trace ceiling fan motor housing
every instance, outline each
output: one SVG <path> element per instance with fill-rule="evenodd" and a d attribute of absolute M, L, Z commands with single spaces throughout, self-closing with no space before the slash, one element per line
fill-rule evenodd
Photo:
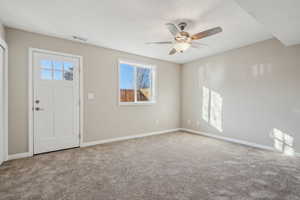
<path fill-rule="evenodd" d="M 190 36 L 188 32 L 184 31 L 188 24 L 185 22 L 181 22 L 177 25 L 181 31 L 179 32 L 175 38 L 176 41 L 181 42 L 190 42 Z"/>
<path fill-rule="evenodd" d="M 187 23 L 185 22 L 181 22 L 178 24 L 178 28 L 179 27 L 181 31 L 184 31 L 185 27 L 186 29 Z"/>

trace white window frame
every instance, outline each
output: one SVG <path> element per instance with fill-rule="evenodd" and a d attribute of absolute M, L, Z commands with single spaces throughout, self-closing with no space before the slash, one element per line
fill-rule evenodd
<path fill-rule="evenodd" d="M 156 97 L 157 99 L 156 92 L 156 66 L 154 65 L 131 61 L 120 59 L 118 61 L 118 103 L 120 106 L 127 105 L 152 105 L 156 103 Z M 134 66 L 134 92 L 134 98 L 135 98 L 134 102 L 121 102 L 121 94 L 120 81 L 121 77 L 120 72 L 121 72 L 120 65 L 122 64 L 127 64 L 132 66 L 133 68 Z M 151 77 L 152 77 L 150 81 L 151 81 L 151 97 L 152 97 L 151 101 L 137 101 L 136 82 L 136 72 L 137 67 L 142 68 L 150 68 L 151 70 Z"/>

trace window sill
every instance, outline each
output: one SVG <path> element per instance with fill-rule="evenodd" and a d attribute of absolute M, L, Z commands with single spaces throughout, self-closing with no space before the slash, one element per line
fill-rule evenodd
<path fill-rule="evenodd" d="M 119 106 L 150 106 L 156 104 L 156 101 L 153 101 L 149 102 L 119 102 Z"/>

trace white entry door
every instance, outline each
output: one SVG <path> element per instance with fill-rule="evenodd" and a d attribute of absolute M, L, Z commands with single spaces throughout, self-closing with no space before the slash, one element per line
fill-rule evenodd
<path fill-rule="evenodd" d="M 34 154 L 53 151 L 75 147 L 79 147 L 79 111 L 79 58 L 59 55 L 34 51 L 33 54 L 33 97 L 34 123 Z"/>
<path fill-rule="evenodd" d="M 4 98 L 5 94 L 4 87 L 4 49 L 3 49 L 0 44 L 0 166 L 4 160 L 4 132 L 5 118 Z"/>

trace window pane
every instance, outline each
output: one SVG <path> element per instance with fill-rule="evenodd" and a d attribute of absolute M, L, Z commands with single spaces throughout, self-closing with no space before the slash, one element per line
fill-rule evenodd
<path fill-rule="evenodd" d="M 73 63 L 68 62 L 64 62 L 64 70 L 67 70 L 65 71 L 69 70 L 73 70 Z"/>
<path fill-rule="evenodd" d="M 137 101 L 150 101 L 151 99 L 152 94 L 151 93 L 151 69 L 149 68 L 142 68 L 138 67 L 137 70 L 137 79 L 136 77 L 137 83 Z"/>
<path fill-rule="evenodd" d="M 52 71 L 50 70 L 45 69 L 41 69 L 40 72 L 41 72 L 40 77 L 42 80 L 52 80 Z"/>
<path fill-rule="evenodd" d="M 72 81 L 73 79 L 73 70 L 69 71 L 64 71 L 64 80 Z"/>
<path fill-rule="evenodd" d="M 63 63 L 59 61 L 53 61 L 53 64 L 54 70 L 63 70 Z"/>
<path fill-rule="evenodd" d="M 54 71 L 54 80 L 63 80 L 62 77 L 63 72 L 61 71 Z"/>
<path fill-rule="evenodd" d="M 127 64 L 120 64 L 120 102 L 134 102 L 134 95 L 135 97 L 134 90 L 134 67 Z"/>
<path fill-rule="evenodd" d="M 73 71 L 74 67 L 73 69 L 73 64 L 69 62 L 64 62 L 64 80 L 71 80 L 69 81 L 73 80 Z"/>
<path fill-rule="evenodd" d="M 41 60 L 41 64 L 40 62 L 41 66 L 41 68 L 46 69 L 50 69 L 51 71 L 52 67 L 52 64 L 50 60 Z"/>

